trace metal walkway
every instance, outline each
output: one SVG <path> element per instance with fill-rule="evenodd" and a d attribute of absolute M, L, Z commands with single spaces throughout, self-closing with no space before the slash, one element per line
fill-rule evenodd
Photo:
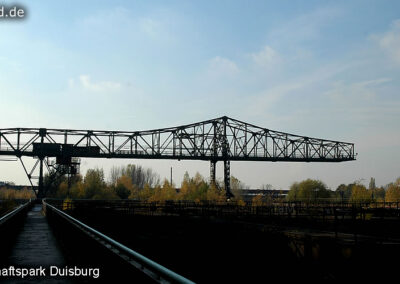
<path fill-rule="evenodd" d="M 131 279 L 139 283 L 173 283 L 192 284 L 195 283 L 183 277 L 108 237 L 51 205 L 43 201 L 43 205 L 39 203 L 30 208 L 32 203 L 28 202 L 0 218 L 0 224 L 6 222 L 21 222 L 15 216 L 24 218 L 23 223 L 14 223 L 13 233 L 16 237 L 11 237 L 7 242 L 9 249 L 1 254 L 0 283 L 109 283 L 115 281 L 119 282 Z M 4 229 L 3 233 L 11 232 Z"/>
<path fill-rule="evenodd" d="M 71 283 L 66 279 L 54 279 L 54 277 L 50 277 L 48 268 L 51 266 L 63 267 L 65 264 L 65 260 L 61 251 L 57 244 L 57 241 L 50 228 L 46 218 L 41 212 L 42 208 L 42 204 L 36 204 L 28 213 L 23 227 L 17 238 L 8 261 L 9 266 L 19 267 L 20 268 L 28 268 L 32 267 L 37 268 L 41 266 L 46 268 L 46 276 L 42 277 L 23 279 L 15 277 L 5 281 L 5 283 L 41 283 Z"/>

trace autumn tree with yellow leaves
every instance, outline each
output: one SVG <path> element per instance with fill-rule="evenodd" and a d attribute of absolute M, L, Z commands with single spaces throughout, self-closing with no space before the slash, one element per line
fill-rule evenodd
<path fill-rule="evenodd" d="M 389 184 L 386 193 L 385 200 L 388 202 L 400 202 L 400 178 L 399 178 L 393 183 Z"/>
<path fill-rule="evenodd" d="M 364 202 L 368 202 L 372 201 L 372 198 L 371 191 L 367 190 L 367 189 L 364 185 L 356 183 L 356 184 L 353 185 L 351 191 L 350 202 L 359 202 L 363 203 Z"/>

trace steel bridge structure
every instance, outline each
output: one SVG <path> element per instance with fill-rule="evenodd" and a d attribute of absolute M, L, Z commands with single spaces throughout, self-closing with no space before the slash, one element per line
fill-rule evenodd
<path fill-rule="evenodd" d="M 210 182 L 215 184 L 216 174 L 216 164 L 219 160 L 224 163 L 224 183 L 227 197 L 231 197 L 230 182 L 230 161 L 261 161 L 284 162 L 338 162 L 355 160 L 354 144 L 350 143 L 307 137 L 271 130 L 224 116 L 219 118 L 181 126 L 151 130 L 137 131 L 110 131 L 34 128 L 12 128 L 0 129 L 0 156 L 13 156 L 19 158 L 33 188 L 32 178 L 38 178 L 38 197 L 42 198 L 45 194 L 43 187 L 43 173 L 45 165 L 49 171 L 52 167 L 61 174 L 75 174 L 79 167 L 80 158 L 107 158 L 195 160 L 210 161 Z M 37 159 L 33 168 L 29 173 L 22 160 L 23 156 L 33 157 Z M 39 176 L 34 177 L 33 173 L 39 165 Z M 55 159 L 51 163 L 49 158 Z"/>

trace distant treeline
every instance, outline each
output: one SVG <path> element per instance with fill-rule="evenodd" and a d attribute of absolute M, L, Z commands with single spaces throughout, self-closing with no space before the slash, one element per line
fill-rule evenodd
<path fill-rule="evenodd" d="M 298 183 L 293 183 L 289 191 L 287 198 L 288 201 L 300 201 L 311 202 L 315 200 L 330 199 L 335 201 L 364 202 L 370 202 L 374 201 L 379 202 L 400 202 L 400 177 L 394 182 L 383 187 L 377 187 L 375 184 L 375 179 L 371 178 L 368 188 L 359 182 L 355 182 L 350 184 L 341 184 L 335 191 L 329 190 L 325 184 L 321 181 L 317 180 L 308 179 Z"/>
<path fill-rule="evenodd" d="M 7 188 L 6 186 L 2 186 L 1 188 L 0 186 L 0 216 L 1 216 L 15 208 L 18 204 L 17 198 L 18 199 L 26 199 L 26 200 L 35 198 L 35 195 L 32 190 L 25 187 L 26 188 L 20 189 L 15 189 Z"/>
<path fill-rule="evenodd" d="M 150 169 L 137 165 L 130 165 L 123 167 L 113 167 L 110 172 L 110 178 L 108 183 L 105 179 L 104 171 L 100 169 L 89 169 L 84 177 L 79 175 L 72 178 L 69 189 L 65 177 L 49 190 L 48 195 L 57 198 L 69 197 L 75 199 L 136 199 L 146 201 L 184 200 L 203 201 L 226 201 L 226 194 L 223 182 L 219 181 L 215 186 L 197 172 L 193 178 L 186 172 L 178 189 L 166 179 L 162 181 L 157 173 Z M 329 189 L 323 181 L 308 179 L 292 184 L 286 198 L 287 201 L 293 201 L 312 202 L 316 200 L 325 200 L 359 202 L 381 201 L 394 202 L 400 201 L 400 178 L 384 187 L 376 187 L 374 178 L 371 178 L 368 188 L 358 182 L 347 184 L 342 184 L 335 190 Z M 241 190 L 248 187 L 232 175 L 231 180 L 231 190 L 234 196 L 230 201 L 245 205 Z M 256 195 L 251 200 L 253 205 L 264 205 L 273 201 L 271 196 L 265 195 Z M 272 189 L 271 185 L 261 185 L 261 189 Z"/>
<path fill-rule="evenodd" d="M 0 200 L 5 200 L 24 199 L 34 199 L 35 195 L 31 188 L 23 187 L 22 189 L 18 189 L 10 188 L 7 186 L 2 186 L 4 187 L 0 187 Z"/>
<path fill-rule="evenodd" d="M 162 202 L 167 200 L 216 201 L 226 201 L 226 194 L 223 182 L 219 181 L 215 184 L 210 184 L 209 180 L 197 173 L 191 178 L 186 171 L 180 186 L 173 185 L 167 179 L 161 180 L 158 174 L 151 169 L 145 168 L 139 165 L 129 165 L 118 167 L 113 167 L 109 174 L 110 178 L 106 182 L 104 171 L 100 169 L 88 169 L 85 176 L 77 175 L 72 177 L 69 182 L 65 176 L 52 180 L 52 174 L 47 174 L 44 181 L 47 197 L 81 199 L 133 199 L 154 202 Z M 354 202 L 366 202 L 377 201 L 396 202 L 400 201 L 400 178 L 386 186 L 376 187 L 374 178 L 371 178 L 368 188 L 359 182 L 348 184 L 342 184 L 335 190 L 329 189 L 323 181 L 308 179 L 292 184 L 285 201 L 292 201 L 313 202 L 317 200 L 347 201 Z M 29 189 L 19 190 L 0 188 L 0 199 L 25 199 L 34 198 L 33 192 Z M 231 180 L 231 190 L 234 196 L 230 201 L 241 205 L 245 204 L 241 190 L 248 187 L 232 175 Z M 255 195 L 251 200 L 253 205 L 264 205 L 274 201 L 272 195 Z M 262 189 L 273 189 L 271 185 L 261 185 Z"/>
<path fill-rule="evenodd" d="M 212 185 L 203 177 L 197 172 L 193 178 L 186 172 L 180 185 L 179 190 L 165 178 L 161 183 L 159 175 L 151 170 L 135 165 L 129 165 L 125 167 L 115 167 L 111 169 L 109 182 L 105 181 L 104 171 L 101 169 L 89 169 L 86 173 L 84 177 L 79 175 L 72 178 L 69 188 L 65 176 L 49 189 L 47 196 L 58 198 L 64 198 L 69 197 L 75 199 L 135 199 L 152 202 L 154 201 L 177 200 L 195 200 L 193 201 L 208 200 L 222 201 L 226 200 L 226 194 L 222 185 Z M 232 177 L 232 185 L 233 191 L 237 191 L 241 188 L 241 184 L 236 178 Z M 48 176 L 45 181 L 49 179 Z"/>

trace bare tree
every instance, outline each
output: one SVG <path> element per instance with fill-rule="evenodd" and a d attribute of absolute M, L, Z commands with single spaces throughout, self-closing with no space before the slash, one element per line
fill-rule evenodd
<path fill-rule="evenodd" d="M 129 164 L 125 168 L 124 166 L 118 167 L 112 167 L 110 174 L 110 180 L 111 184 L 115 186 L 119 178 L 123 175 L 130 177 L 134 186 L 139 189 L 143 189 L 147 183 L 151 188 L 157 186 L 155 185 L 160 184 L 160 176 L 150 168 L 145 168 L 140 165 Z"/>
<path fill-rule="evenodd" d="M 261 187 L 262 190 L 273 190 L 273 186 L 270 184 L 262 184 Z"/>
<path fill-rule="evenodd" d="M 122 176 L 122 172 L 123 168 L 122 166 L 120 167 L 114 166 L 111 168 L 110 175 L 110 183 L 112 186 L 116 186 L 117 182 L 118 179 Z"/>

